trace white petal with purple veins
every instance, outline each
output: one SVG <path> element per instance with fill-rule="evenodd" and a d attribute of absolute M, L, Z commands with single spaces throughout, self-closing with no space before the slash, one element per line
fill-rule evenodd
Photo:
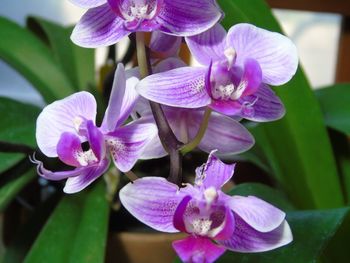
<path fill-rule="evenodd" d="M 134 216 L 139 220 L 149 226 L 159 231 L 174 233 L 179 231 L 173 226 L 173 219 L 174 213 L 180 201 L 184 198 L 184 194 L 180 192 L 178 186 L 169 182 L 165 178 L 155 177 L 145 177 L 127 185 L 120 191 L 119 196 L 124 207 Z"/>
<path fill-rule="evenodd" d="M 220 24 L 216 24 L 216 25 L 203 33 L 190 37 L 186 37 L 186 42 L 192 54 L 198 62 L 205 66 L 209 65 L 211 61 L 215 62 L 218 61 L 225 60 L 226 35 L 226 31 Z"/>
<path fill-rule="evenodd" d="M 142 80 L 140 82 L 137 86 L 137 91 L 145 98 L 165 105 L 177 107 L 192 108 L 197 108 L 205 106 L 209 104 L 211 100 L 205 89 L 205 77 L 206 69 L 199 67 L 183 67 L 149 76 Z"/>
<path fill-rule="evenodd" d="M 244 197 L 242 196 L 233 196 L 229 203 L 230 208 L 244 220 L 248 224 L 257 231 L 262 232 L 267 232 L 271 231 L 279 226 L 284 220 L 286 215 L 283 211 L 260 199 L 253 196 Z"/>
<path fill-rule="evenodd" d="M 85 119 L 95 122 L 97 108 L 95 98 L 89 92 L 78 92 L 64 99 L 55 102 L 45 107 L 38 117 L 36 127 L 36 138 L 39 149 L 46 155 L 50 157 L 57 157 L 56 147 L 62 133 L 68 132 L 77 134 L 79 127 Z M 85 141 L 87 139 L 80 137 L 81 141 Z"/>
<path fill-rule="evenodd" d="M 72 3 L 83 8 L 91 8 L 99 6 L 106 3 L 108 1 L 106 0 L 70 0 Z"/>
<path fill-rule="evenodd" d="M 160 12 L 155 19 L 161 25 L 160 30 L 166 33 L 178 36 L 190 36 L 198 34 L 203 32 L 207 30 L 213 26 L 219 21 L 223 14 L 215 2 L 216 1 L 190 0 L 192 1 L 184 0 L 164 0 L 164 5 Z"/>
<path fill-rule="evenodd" d="M 238 24 L 230 28 L 227 37 L 227 48 L 233 48 L 237 54 L 237 58 L 236 63 L 241 66 L 243 66 L 247 58 L 257 60 L 262 70 L 263 78 L 263 83 L 274 85 L 281 85 L 287 82 L 292 78 L 296 71 L 298 66 L 298 60 L 297 49 L 291 40 L 281 34 L 262 29 L 249 24 Z"/>
<path fill-rule="evenodd" d="M 107 46 L 114 44 L 121 40 L 125 36 L 131 33 L 123 27 L 124 20 L 119 17 L 116 13 L 114 13 L 108 4 L 104 4 L 104 5 L 90 9 L 86 12 L 75 27 L 73 31 L 71 36 L 71 40 L 76 44 L 83 47 L 92 48 Z"/>

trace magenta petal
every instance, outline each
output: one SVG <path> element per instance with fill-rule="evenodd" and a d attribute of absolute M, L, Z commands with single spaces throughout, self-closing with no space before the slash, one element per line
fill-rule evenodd
<path fill-rule="evenodd" d="M 91 8 L 99 6 L 106 3 L 108 1 L 106 0 L 70 0 L 72 3 L 83 8 Z"/>
<path fill-rule="evenodd" d="M 233 175 L 235 167 L 235 164 L 225 164 L 218 158 L 213 154 L 217 151 L 212 151 L 209 156 L 208 161 L 202 166 L 196 169 L 196 183 L 200 183 L 202 185 L 206 188 L 214 187 L 218 190 L 220 190 L 222 186 L 230 180 Z"/>
<path fill-rule="evenodd" d="M 232 235 L 234 231 L 235 227 L 235 222 L 233 214 L 231 210 L 230 209 L 226 209 L 226 212 L 225 219 L 222 225 L 221 230 L 217 235 L 212 238 L 215 240 L 225 240 L 229 239 Z"/>
<path fill-rule="evenodd" d="M 82 91 L 74 94 L 66 98 L 54 102 L 45 107 L 38 117 L 36 125 L 36 138 L 39 149 L 46 155 L 50 157 L 57 157 L 56 147 L 61 136 L 65 132 L 77 134 L 77 129 L 83 120 L 90 120 L 95 121 L 97 108 L 95 98 L 90 93 Z M 87 138 L 80 137 L 81 141 L 85 141 Z"/>
<path fill-rule="evenodd" d="M 263 83 L 274 85 L 280 85 L 289 81 L 295 73 L 298 65 L 297 49 L 290 39 L 278 33 L 271 32 L 254 26 L 249 24 L 238 24 L 230 28 L 227 37 L 227 48 L 233 48 L 237 54 L 237 58 L 236 63 L 242 68 L 247 58 L 253 59 L 257 61 L 262 69 L 263 79 Z"/>
<path fill-rule="evenodd" d="M 209 107 L 216 111 L 229 116 L 240 114 L 242 106 L 241 105 L 238 101 L 229 100 L 213 99 Z"/>
<path fill-rule="evenodd" d="M 65 186 L 63 190 L 66 193 L 70 194 L 78 192 L 84 189 L 85 188 L 106 172 L 109 166 L 110 161 L 108 159 L 104 159 L 99 163 L 95 165 L 86 167 L 82 173 L 78 176 L 68 178 L 66 182 Z"/>
<path fill-rule="evenodd" d="M 233 251 L 240 252 L 248 253 L 253 252 L 262 252 L 271 250 L 285 245 L 291 242 L 293 238 L 290 228 L 288 224 L 285 220 L 275 229 L 269 232 L 260 232 L 254 229 L 250 226 L 243 220 L 237 215 L 235 217 L 236 222 L 236 226 L 234 231 L 230 239 L 223 241 L 218 240 L 218 243 L 224 246 L 228 249 Z"/>
<path fill-rule="evenodd" d="M 181 193 L 176 185 L 169 182 L 164 178 L 156 177 L 145 177 L 127 185 L 120 191 L 119 196 L 123 205 L 132 215 L 145 224 L 159 231 L 174 233 L 179 231 L 173 226 L 173 217 L 176 209 L 181 200 L 184 198 L 184 194 Z"/>
<path fill-rule="evenodd" d="M 162 9 L 158 15 L 155 19 L 161 26 L 159 30 L 173 35 L 180 36 L 189 36 L 196 35 L 203 32 L 207 30 L 213 26 L 219 21 L 222 16 L 221 12 L 215 1 L 207 0 L 193 0 L 189 1 L 181 0 L 164 0 L 164 5 Z"/>
<path fill-rule="evenodd" d="M 226 31 L 220 24 L 216 24 L 216 25 L 203 33 L 190 37 L 186 37 L 186 42 L 192 54 L 199 63 L 206 66 L 212 61 L 214 62 L 224 60 L 225 56 L 224 54 L 226 42 Z"/>
<path fill-rule="evenodd" d="M 225 251 L 226 249 L 220 246 L 216 245 L 208 238 L 190 236 L 182 240 L 174 241 L 173 243 L 173 247 L 183 262 L 190 263 L 201 263 L 205 262 L 207 263 L 211 263 L 218 259 Z"/>
<path fill-rule="evenodd" d="M 83 151 L 81 147 L 81 142 L 78 136 L 72 133 L 66 132 L 62 134 L 60 139 L 57 145 L 57 153 L 60 160 L 65 163 L 72 166 L 78 167 L 81 165 L 80 164 L 77 159 L 77 155 L 78 153 L 82 153 Z"/>
<path fill-rule="evenodd" d="M 144 150 L 147 146 L 157 134 L 157 128 L 155 124 L 149 123 L 139 123 L 136 121 L 118 129 L 114 132 L 106 135 L 107 143 L 111 152 L 114 162 L 118 169 L 124 172 L 131 170 L 135 163 L 141 156 Z"/>
<path fill-rule="evenodd" d="M 168 57 L 177 55 L 181 45 L 182 39 L 181 37 L 172 36 L 159 31 L 156 31 L 152 33 L 152 34 L 150 42 L 150 49 L 153 51 L 161 53 L 165 56 L 169 56 Z"/>
<path fill-rule="evenodd" d="M 208 123 L 208 127 L 205 134 L 198 147 L 202 150 L 209 153 L 217 148 L 219 154 L 240 153 L 248 150 L 255 144 L 254 138 L 244 126 L 238 122 L 229 117 L 221 115 L 216 113 L 212 113 Z M 203 118 L 203 112 L 197 112 L 192 112 L 187 119 L 187 124 L 190 138 L 194 138 L 197 133 Z"/>
<path fill-rule="evenodd" d="M 84 171 L 88 168 L 86 167 L 79 167 L 75 169 L 67 171 L 60 171 L 54 172 L 47 169 L 43 166 L 43 162 L 42 162 L 38 160 L 33 157 L 33 159 L 31 159 L 32 163 L 36 164 L 37 166 L 37 173 L 42 177 L 48 180 L 58 181 L 69 177 L 73 177 L 78 176 L 84 173 Z"/>
<path fill-rule="evenodd" d="M 262 81 L 262 74 L 261 69 L 257 61 L 256 61 L 252 59 L 247 59 L 245 62 L 243 75 L 241 81 L 241 83 L 246 83 L 245 86 L 246 86 L 242 94 L 242 96 L 244 96 L 252 94 L 256 92 L 260 85 Z"/>
<path fill-rule="evenodd" d="M 181 202 L 180 202 L 175 211 L 173 220 L 174 226 L 177 229 L 182 232 L 187 232 L 183 217 L 185 212 L 187 208 L 188 203 L 191 201 L 192 197 L 190 196 L 185 196 Z"/>
<path fill-rule="evenodd" d="M 106 152 L 105 140 L 103 135 L 97 127 L 90 121 L 88 121 L 87 124 L 87 133 L 88 139 L 90 146 L 91 149 L 98 160 L 101 160 L 105 158 Z"/>
<path fill-rule="evenodd" d="M 126 30 L 123 25 L 124 21 L 115 13 L 112 10 L 108 4 L 104 4 L 104 5 L 90 9 L 85 13 L 74 29 L 71 36 L 71 40 L 76 44 L 83 47 L 92 48 L 107 46 L 114 44 L 121 40 L 123 37 L 128 35 L 131 32 Z"/>
<path fill-rule="evenodd" d="M 238 115 L 246 119 L 258 122 L 264 122 L 277 120 L 283 117 L 285 113 L 285 109 L 283 104 L 279 97 L 275 95 L 275 94 L 266 84 L 262 84 L 256 92 L 252 95 L 243 97 L 240 101 L 242 105 L 241 111 Z"/>
<path fill-rule="evenodd" d="M 166 72 L 155 74 L 145 78 L 138 84 L 137 89 L 141 96 L 145 97 L 147 99 L 169 106 L 189 108 L 197 108 L 205 106 L 209 104 L 211 100 L 204 87 L 205 85 L 205 74 L 206 70 L 205 68 L 187 67 L 183 67 L 175 69 Z"/>
<path fill-rule="evenodd" d="M 286 215 L 283 211 L 260 199 L 253 196 L 244 197 L 242 196 L 235 196 L 231 198 L 229 204 L 230 208 L 234 211 L 234 213 L 239 215 L 241 219 L 245 221 L 249 225 L 256 230 L 260 232 L 267 232 L 271 231 L 279 226 L 284 220 Z"/>

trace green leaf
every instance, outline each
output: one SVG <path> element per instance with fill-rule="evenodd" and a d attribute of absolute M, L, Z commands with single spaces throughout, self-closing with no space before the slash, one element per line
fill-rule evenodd
<path fill-rule="evenodd" d="M 109 210 L 109 206 L 105 196 L 105 186 L 102 180 L 91 189 L 74 195 L 65 196 L 56 209 L 46 224 L 24 261 L 26 263 L 46 263 L 49 258 L 51 263 L 73 262 L 76 263 L 103 263 L 104 261 L 108 222 Z"/>
<path fill-rule="evenodd" d="M 346 134 L 350 136 L 350 109 L 349 105 L 350 99 L 350 84 L 344 84 L 338 84 L 328 87 L 317 90 L 315 92 L 321 106 L 323 112 L 326 125 L 330 127 Z"/>
<path fill-rule="evenodd" d="M 35 135 L 36 119 L 40 112 L 40 108 L 30 105 L 26 104 L 7 98 L 0 97 L 0 117 L 1 121 L 0 126 L 0 141 L 4 141 L 19 144 L 23 144 L 34 147 L 36 146 Z"/>
<path fill-rule="evenodd" d="M 16 178 L 13 179 L 8 182 L 0 188 L 0 212 L 3 212 L 4 210 L 10 202 L 30 181 L 37 177 L 37 173 L 35 169 L 32 169 Z"/>
<path fill-rule="evenodd" d="M 1 153 L 0 151 L 0 161 L 1 159 L 0 166 L 0 174 L 12 167 L 17 163 L 24 158 L 25 158 L 25 154 L 15 153 Z"/>
<path fill-rule="evenodd" d="M 52 52 L 36 37 L 29 31 L 21 27 L 15 23 L 5 18 L 0 17 L 0 57 L 25 77 L 41 94 L 44 98 L 46 102 L 51 102 L 58 98 L 59 98 L 69 95 L 74 90 L 71 82 L 66 76 L 59 65 L 54 60 Z"/>
<path fill-rule="evenodd" d="M 300 66 L 295 76 L 286 86 L 276 88 L 276 92 L 284 102 L 287 112 L 286 116 L 279 121 L 259 125 L 255 130 L 254 134 L 259 145 L 264 150 L 276 177 L 287 192 L 294 204 L 301 208 L 329 208 L 342 206 L 344 202 L 335 161 L 319 105 Z M 281 29 L 268 6 L 261 0 L 219 0 L 220 5 L 228 14 L 223 22 L 226 28 L 237 22 L 248 22 L 269 30 L 281 32 Z"/>
<path fill-rule="evenodd" d="M 60 64 L 65 73 L 74 85 L 75 88 L 79 90 L 86 90 L 88 86 L 95 83 L 94 58 L 95 54 L 95 50 L 93 49 L 82 48 L 74 44 L 70 39 L 70 37 L 73 27 L 64 27 L 39 17 L 30 17 L 27 21 L 28 28 L 48 42 L 49 46 L 53 50 L 54 57 L 58 64 Z"/>
<path fill-rule="evenodd" d="M 272 204 L 281 209 L 285 211 L 290 210 L 294 210 L 294 208 L 287 199 L 285 195 L 281 192 L 277 190 L 262 184 L 258 183 L 244 183 L 238 185 L 232 190 L 227 194 L 232 195 L 248 196 L 251 195 L 260 198 L 265 201 Z"/>
<path fill-rule="evenodd" d="M 263 262 L 270 263 L 289 263 L 301 262 L 306 263 L 317 262 L 322 250 L 335 234 L 337 230 L 341 225 L 346 216 L 349 212 L 349 208 L 341 208 L 343 209 L 338 209 L 319 211 L 305 211 L 291 212 L 287 213 L 287 218 L 292 230 L 294 239 L 292 243 L 284 247 L 268 252 L 251 254 L 247 254 L 228 252 L 218 261 L 224 263 L 228 262 L 245 263 L 265 263 Z"/>
<path fill-rule="evenodd" d="M 6 249 L 5 254 L 1 262 L 4 263 L 22 263 L 31 246 L 38 235 L 43 226 L 53 210 L 59 201 L 57 192 L 51 196 L 43 203 L 34 210 L 29 218 L 16 232 L 12 240 Z"/>

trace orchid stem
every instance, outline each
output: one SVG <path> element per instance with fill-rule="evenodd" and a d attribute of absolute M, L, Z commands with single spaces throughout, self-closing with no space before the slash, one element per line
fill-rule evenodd
<path fill-rule="evenodd" d="M 135 174 L 135 173 L 130 170 L 130 171 L 124 173 L 128 178 L 129 180 L 133 182 L 134 181 L 140 178 Z"/>
<path fill-rule="evenodd" d="M 207 107 L 204 114 L 202 122 L 198 131 L 196 135 L 193 140 L 188 143 L 182 147 L 180 151 L 184 155 L 196 148 L 201 141 L 205 134 L 206 130 L 208 126 L 209 121 L 212 111 L 209 107 Z"/>
<path fill-rule="evenodd" d="M 182 180 L 182 157 L 179 151 L 180 147 L 182 147 L 182 143 L 178 141 L 169 124 L 166 117 L 160 104 L 150 101 L 151 108 L 156 124 L 158 128 L 158 133 L 163 146 L 169 155 L 170 157 L 170 171 L 169 175 L 168 180 L 181 186 Z M 147 55 L 146 50 L 144 38 L 144 33 L 140 32 L 136 32 L 136 41 L 137 53 L 138 65 L 140 70 L 141 78 L 145 78 L 150 74 L 152 74 L 152 70 L 151 66 L 150 61 Z"/>

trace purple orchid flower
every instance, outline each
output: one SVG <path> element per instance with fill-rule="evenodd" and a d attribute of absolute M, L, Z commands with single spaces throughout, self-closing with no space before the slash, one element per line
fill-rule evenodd
<path fill-rule="evenodd" d="M 254 138 L 245 127 L 236 120 L 213 112 L 210 118 L 207 129 L 203 138 L 197 147 L 209 154 L 213 149 L 217 149 L 219 154 L 236 154 L 244 152 L 250 149 L 255 143 Z M 162 106 L 163 110 L 166 116 L 170 126 L 178 140 L 185 144 L 192 140 L 196 136 L 204 116 L 204 108 L 196 109 L 178 108 L 166 106 Z M 141 116 L 144 122 L 151 122 L 155 123 L 148 101 L 140 96 L 134 109 L 134 118 L 139 119 L 135 116 Z M 158 158 L 167 155 L 158 136 L 155 136 L 143 154 L 143 158 Z M 154 73 L 163 72 L 171 69 L 185 67 L 186 64 L 178 58 L 172 57 L 162 61 L 153 67 Z M 132 72 L 135 78 L 140 78 L 137 69 Z"/>
<path fill-rule="evenodd" d="M 227 34 L 222 25 L 218 24 L 205 32 L 196 36 L 187 37 L 186 41 L 193 55 L 204 67 L 184 67 L 152 75 L 141 81 L 137 87 L 138 92 L 144 97 L 150 100 L 173 107 L 196 108 L 208 106 L 218 112 L 231 116 L 237 116 L 259 122 L 276 120 L 282 117 L 285 112 L 284 106 L 280 100 L 266 84 L 280 85 L 289 81 L 296 72 L 298 61 L 295 45 L 286 37 L 280 34 L 267 31 L 248 24 L 239 24 L 232 27 Z"/>
<path fill-rule="evenodd" d="M 94 96 L 87 92 L 78 92 L 64 99 L 55 102 L 45 107 L 37 119 L 36 139 L 40 150 L 48 157 L 57 157 L 66 164 L 75 168 L 74 170 L 53 172 L 45 169 L 42 162 L 35 159 L 33 160 L 37 165 L 38 174 L 49 180 L 58 180 L 67 179 L 63 192 L 74 193 L 83 189 L 93 182 L 107 170 L 110 163 L 107 150 L 111 152 L 112 158 L 117 168 L 123 172 L 129 171 L 141 156 L 148 143 L 157 135 L 157 127 L 152 123 L 148 123 L 141 120 L 132 122 L 124 126 L 121 126 L 130 114 L 138 97 L 135 91 L 137 80 L 133 77 L 127 78 L 123 65 L 119 64 L 115 74 L 115 78 L 108 107 L 100 129 L 96 126 L 95 122 L 97 107 Z M 88 142 L 89 149 L 84 151 L 81 143 Z"/>
<path fill-rule="evenodd" d="M 153 31 L 160 31 L 170 35 L 181 36 L 189 36 L 198 34 L 207 30 L 213 26 L 220 20 L 223 15 L 215 0 L 194 0 L 190 1 L 178 0 L 78 0 L 70 0 L 75 4 L 89 9 L 75 27 L 71 37 L 72 41 L 78 45 L 85 47 L 93 47 L 106 46 L 114 44 L 126 36 L 133 32 L 140 31 L 148 32 Z"/>
<path fill-rule="evenodd" d="M 172 233 L 181 231 L 190 234 L 187 238 L 174 242 L 173 246 L 180 258 L 185 262 L 213 262 L 224 253 L 226 249 L 239 252 L 261 252 L 271 250 L 285 245 L 291 242 L 293 238 L 289 225 L 286 221 L 284 212 L 260 199 L 253 196 L 228 196 L 220 190 L 223 185 L 231 179 L 236 165 L 228 165 L 223 163 L 211 153 L 206 164 L 196 169 L 196 177 L 194 186 L 188 184 L 183 189 L 163 178 L 155 177 L 144 177 L 126 185 L 120 192 L 120 199 L 125 208 L 134 216 L 147 225 L 159 231 Z"/>

